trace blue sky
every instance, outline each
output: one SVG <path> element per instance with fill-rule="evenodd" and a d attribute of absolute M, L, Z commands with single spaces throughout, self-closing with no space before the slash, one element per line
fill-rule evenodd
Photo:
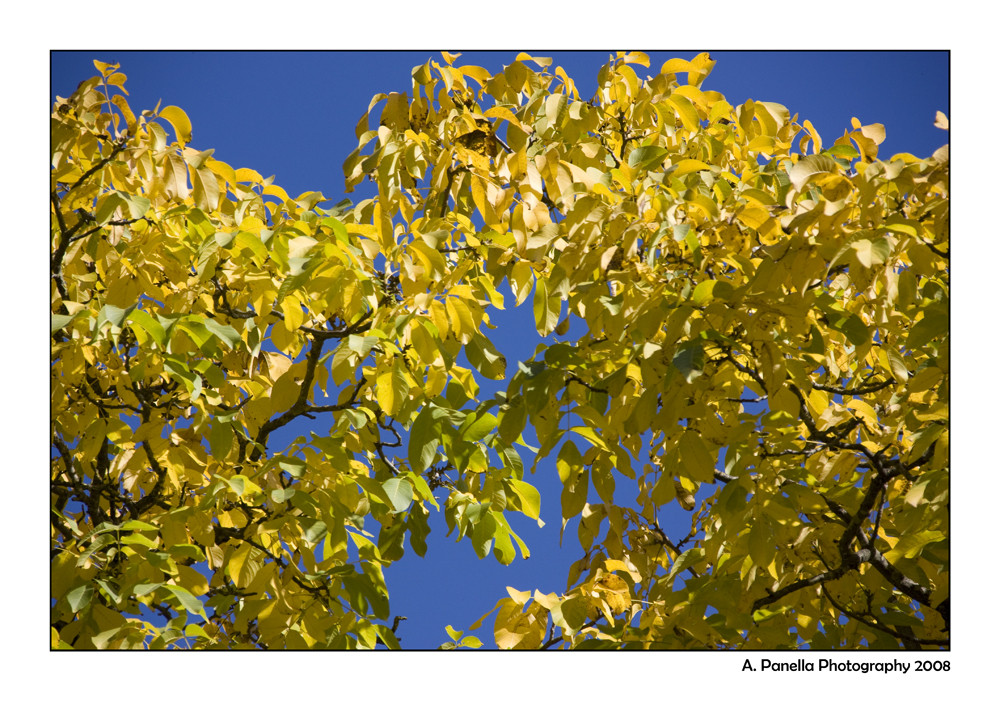
<path fill-rule="evenodd" d="M 235 167 L 249 167 L 270 176 L 291 195 L 318 189 L 335 203 L 345 196 L 341 164 L 356 144 L 353 130 L 375 92 L 410 91 L 410 68 L 431 58 L 441 61 L 439 52 L 348 53 L 62 52 L 51 54 L 51 97 L 69 95 L 79 82 L 95 74 L 92 59 L 122 64 L 133 110 L 153 108 L 158 101 L 183 107 L 193 123 L 193 148 L 215 148 L 215 157 Z M 734 106 L 749 98 L 782 103 L 801 120 L 810 119 L 827 143 L 849 130 L 852 118 L 885 124 L 887 137 L 879 150 L 883 157 L 903 151 L 925 156 L 948 141 L 948 134 L 932 126 L 936 109 L 949 113 L 948 54 L 941 52 L 710 52 L 718 62 L 704 87 L 721 92 Z M 532 559 L 503 567 L 490 556 L 480 562 L 467 541 L 456 543 L 444 537 L 444 519 L 438 519 L 423 560 L 411 553 L 387 570 L 393 614 L 408 616 L 399 631 L 404 647 L 433 648 L 446 640 L 445 624 L 464 629 L 505 595 L 505 586 L 563 592 L 568 565 L 581 554 L 572 522 L 559 550 L 559 484 L 553 463 L 544 460 L 533 479 L 542 492 L 544 529 L 525 519 L 512 519 L 512 524 L 533 550 Z M 530 356 L 538 340 L 528 303 L 495 318 L 501 327 L 491 335 L 508 358 L 508 367 Z M 552 52 L 529 50 L 533 55 L 550 56 L 574 79 L 583 98 L 594 93 L 597 69 L 612 52 Z M 457 62 L 477 64 L 496 72 L 518 52 L 466 52 Z M 665 515 L 664 529 L 675 541 L 687 533 L 690 515 L 676 508 Z M 671 57 L 692 58 L 698 51 L 650 52 L 650 75 Z M 476 633 L 489 645 L 493 639 L 487 626 Z"/>

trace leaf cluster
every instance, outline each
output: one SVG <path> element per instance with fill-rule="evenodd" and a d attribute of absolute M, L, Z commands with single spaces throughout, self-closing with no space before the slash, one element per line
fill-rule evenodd
<path fill-rule="evenodd" d="M 382 570 L 410 549 L 423 557 L 434 512 L 479 554 L 507 563 L 530 549 L 511 526 L 510 511 L 539 519 L 541 498 L 529 475 L 542 459 L 554 455 L 561 483 L 562 536 L 574 529 L 583 555 L 571 568 L 562 594 L 513 590 L 469 630 L 492 615 L 499 647 L 765 648 L 936 647 L 948 646 L 948 414 L 949 215 L 947 146 L 924 159 L 906 153 L 879 160 L 884 127 L 857 122 L 827 149 L 810 122 L 769 101 L 732 105 L 702 85 L 715 63 L 708 55 L 667 61 L 655 76 L 639 77 L 646 55 L 620 52 L 599 71 L 597 94 L 584 101 L 566 71 L 524 53 L 496 74 L 448 55 L 413 69 L 411 94 L 377 94 L 357 126 L 358 147 L 343 164 L 347 188 L 373 181 L 374 197 L 326 211 L 320 192 L 292 197 L 253 170 L 231 167 L 189 147 L 191 125 L 177 106 L 133 114 L 122 97 L 125 76 L 107 64 L 53 110 L 52 208 L 53 644 L 81 647 L 397 647 Z M 540 343 L 534 356 L 510 367 L 487 334 L 507 285 L 517 306 L 530 301 Z M 691 530 L 672 537 L 660 525 L 672 508 L 691 512 Z M 507 390 L 484 400 L 476 377 L 507 381 Z M 478 646 L 479 639 L 449 628 L 450 646 Z M 530 471 L 523 462 L 529 434 L 537 441 Z M 288 446 L 275 441 L 285 426 L 297 430 Z"/>

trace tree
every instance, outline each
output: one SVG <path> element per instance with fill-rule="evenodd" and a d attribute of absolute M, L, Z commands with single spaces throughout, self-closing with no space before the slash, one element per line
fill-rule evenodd
<path fill-rule="evenodd" d="M 468 630 L 493 616 L 494 640 L 501 648 L 939 648 L 949 646 L 948 457 L 948 152 L 877 158 L 884 127 L 857 122 L 828 148 L 812 125 L 778 104 L 751 100 L 735 106 L 702 85 L 715 63 L 707 54 L 669 61 L 650 79 L 637 77 L 646 55 L 621 52 L 600 70 L 597 95 L 583 101 L 565 70 L 524 54 L 498 73 L 456 64 L 457 54 L 413 69 L 413 94 L 376 95 L 357 128 L 358 147 L 343 164 L 348 193 L 366 178 L 377 186 L 376 197 L 325 209 L 318 191 L 293 198 L 270 180 L 189 147 L 192 124 L 179 106 L 132 113 L 119 66 L 95 62 L 100 73 L 56 104 L 52 117 L 52 640 L 53 647 L 398 647 L 383 570 L 410 550 L 423 557 L 431 527 L 444 527 L 504 564 L 530 552 L 506 514 L 538 518 L 541 495 L 531 483 L 532 465 L 553 454 L 562 480 L 562 533 L 574 531 L 583 551 L 560 594 L 513 590 Z M 531 301 L 540 343 L 533 358 L 510 367 L 489 338 L 491 311 L 503 308 L 503 285 L 521 304 Z M 668 507 L 691 511 L 691 532 L 674 541 L 659 524 Z M 485 398 L 476 378 L 508 378 L 507 390 Z M 445 647 L 478 646 L 478 638 L 455 630 Z"/>

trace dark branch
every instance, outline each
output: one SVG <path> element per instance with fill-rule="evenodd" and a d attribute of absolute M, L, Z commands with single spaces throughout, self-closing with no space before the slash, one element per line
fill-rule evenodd
<path fill-rule="evenodd" d="M 818 574 L 808 578 L 795 581 L 755 601 L 752 606 L 752 611 L 756 611 L 761 608 L 778 601 L 789 594 L 804 588 L 817 585 L 822 585 L 824 582 L 838 579 L 846 574 L 851 569 L 843 564 L 841 567 Z"/>
<path fill-rule="evenodd" d="M 949 639 L 928 639 L 916 637 L 911 634 L 892 628 L 880 623 L 873 613 L 865 614 L 851 611 L 840 605 L 825 587 L 821 584 L 822 591 L 829 602 L 842 614 L 871 628 L 888 634 L 898 639 L 921 645 L 949 645 Z"/>
<path fill-rule="evenodd" d="M 925 241 L 925 245 L 933 252 L 943 259 L 947 260 L 951 259 L 949 253 L 944 252 L 935 247 L 933 244 L 927 243 Z"/>
<path fill-rule="evenodd" d="M 826 386 L 811 382 L 812 388 L 828 392 L 839 395 L 857 396 L 878 391 L 887 387 L 895 384 L 895 380 L 889 379 L 880 383 L 851 389 Z"/>

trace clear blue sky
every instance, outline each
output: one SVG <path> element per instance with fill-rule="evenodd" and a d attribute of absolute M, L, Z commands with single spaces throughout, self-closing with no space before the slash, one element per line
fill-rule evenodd
<path fill-rule="evenodd" d="M 345 197 L 341 163 L 356 145 L 354 127 L 376 92 L 410 92 L 410 69 L 431 57 L 441 61 L 439 52 L 294 53 L 214 52 L 103 52 L 53 52 L 51 62 L 51 97 L 69 95 L 78 83 L 94 74 L 92 59 L 121 64 L 133 111 L 153 108 L 158 101 L 183 107 L 193 123 L 193 148 L 215 148 L 215 157 L 235 167 L 248 167 L 274 179 L 291 195 L 318 189 L 335 203 Z M 828 144 L 851 128 L 851 118 L 885 124 L 887 136 L 879 151 L 884 158 L 899 151 L 925 156 L 948 141 L 948 134 L 933 126 L 936 109 L 949 114 L 948 54 L 943 52 L 710 52 L 718 62 L 704 88 L 722 92 L 734 106 L 749 98 L 781 103 L 802 120 L 809 118 Z M 559 483 L 553 463 L 544 460 L 533 479 L 542 492 L 543 530 L 527 519 L 511 518 L 512 524 L 533 550 L 532 559 L 503 567 L 491 556 L 478 561 L 469 542 L 446 539 L 443 518 L 433 521 L 425 560 L 411 553 L 387 570 L 393 614 L 408 616 L 398 630 L 405 648 L 433 648 L 446 640 L 445 624 L 464 629 L 505 595 L 505 586 L 563 592 L 568 565 L 582 554 L 575 540 L 576 520 L 568 525 L 563 550 L 559 550 Z M 529 304 L 499 316 L 500 328 L 491 335 L 512 366 L 531 355 L 538 340 Z M 612 51 L 552 52 L 529 50 L 534 55 L 551 56 L 576 82 L 582 97 L 589 97 L 596 89 L 596 71 Z M 498 71 L 518 53 L 468 51 L 458 60 Z M 664 529 L 675 541 L 686 533 L 691 517 L 676 507 L 665 514 Z M 692 58 L 699 51 L 649 52 L 651 75 L 670 57 Z M 492 647 L 491 627 L 485 627 L 475 634 Z"/>

